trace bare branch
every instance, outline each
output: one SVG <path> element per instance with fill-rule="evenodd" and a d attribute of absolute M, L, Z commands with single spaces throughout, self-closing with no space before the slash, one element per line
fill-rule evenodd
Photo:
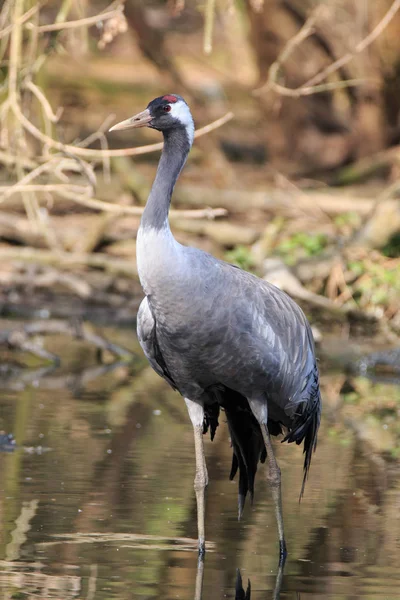
<path fill-rule="evenodd" d="M 69 184 L 24 184 L 18 183 L 11 187 L 5 187 L 0 186 L 0 203 L 13 194 L 27 192 L 42 192 L 55 193 L 59 196 L 95 210 L 101 210 L 116 213 L 122 215 L 127 214 L 139 216 L 143 213 L 144 207 L 118 205 L 94 198 L 89 195 L 91 191 L 91 187 Z M 205 218 L 212 219 L 227 215 L 227 210 L 222 208 L 203 208 L 205 209 L 185 210 L 177 210 L 171 209 L 170 213 L 172 218 L 193 218 L 198 219 Z"/>
<path fill-rule="evenodd" d="M 141 155 L 161 150 L 163 146 L 162 142 L 147 145 L 142 147 L 119 149 L 109 150 L 87 149 L 72 145 L 63 144 L 45 135 L 26 118 L 21 111 L 19 105 L 16 104 L 11 107 L 14 113 L 24 128 L 28 130 L 34 137 L 54 149 L 66 152 L 89 159 L 99 159 L 101 160 L 107 157 L 134 156 Z M 195 132 L 195 138 L 200 137 L 220 127 L 232 119 L 235 115 L 231 112 L 227 112 L 224 116 L 201 128 Z"/>
<path fill-rule="evenodd" d="M 358 54 L 362 52 L 378 38 L 391 21 L 400 8 L 400 0 L 395 0 L 384 16 L 374 29 L 370 32 L 371 33 L 358 43 L 353 51 L 346 54 L 314 76 L 301 87 L 309 88 L 318 84 L 331 74 L 335 72 L 350 61 Z"/>
<path fill-rule="evenodd" d="M 0 40 L 12 31 L 15 24 L 20 25 L 24 23 L 32 17 L 40 8 L 42 4 L 43 3 L 39 2 L 31 8 L 19 18 L 16 22 L 11 24 L 5 28 L 1 31 L 0 32 Z"/>
<path fill-rule="evenodd" d="M 49 102 L 44 94 L 41 89 L 37 86 L 31 81 L 29 81 L 24 84 L 25 88 L 30 90 L 40 103 L 48 120 L 52 122 L 52 123 L 56 123 L 59 119 L 61 115 L 61 111 L 58 110 L 56 115 L 53 111 Z"/>
<path fill-rule="evenodd" d="M 272 89 L 280 95 L 297 98 L 301 96 L 305 96 L 346 87 L 351 87 L 361 85 L 367 81 L 364 79 L 356 79 L 324 83 L 322 83 L 327 77 L 340 69 L 357 55 L 366 49 L 369 45 L 375 41 L 388 25 L 400 8 L 400 0 L 395 0 L 390 8 L 371 33 L 357 44 L 352 52 L 349 52 L 322 70 L 300 86 L 296 88 L 289 88 L 277 83 L 280 71 L 284 63 L 293 52 L 302 42 L 313 34 L 315 30 L 314 26 L 318 15 L 318 9 L 313 13 L 294 37 L 289 40 L 275 62 L 270 67 L 267 81 L 264 85 L 253 92 L 256 95 L 260 95 L 266 91 Z"/>
<path fill-rule="evenodd" d="M 20 66 L 22 35 L 21 21 L 23 6 L 23 0 L 14 0 L 13 21 L 13 25 L 11 33 L 11 37 L 9 59 L 8 86 L 8 97 L 11 105 L 13 104 L 17 105 L 18 87 L 18 73 Z"/>
<path fill-rule="evenodd" d="M 87 27 L 103 21 L 111 19 L 120 14 L 123 9 L 123 5 L 119 5 L 116 9 L 110 11 L 104 12 L 94 16 L 71 21 L 62 22 L 39 26 L 38 28 L 38 32 L 43 32 L 56 31 L 75 28 L 80 27 Z"/>
<path fill-rule="evenodd" d="M 66 269 L 74 268 L 79 266 L 84 267 L 90 267 L 102 269 L 110 273 L 124 275 L 130 277 L 137 276 L 136 266 L 133 261 L 113 258 L 101 253 L 89 253 L 56 252 L 49 250 L 44 250 L 27 247 L 6 247 L 0 249 L 0 260 L 5 261 L 17 261 L 35 263 L 54 266 Z"/>
<path fill-rule="evenodd" d="M 212 50 L 212 39 L 214 26 L 215 14 L 215 0 L 207 0 L 207 3 L 205 9 L 204 39 L 203 46 L 204 51 L 206 54 L 210 54 Z"/>
<path fill-rule="evenodd" d="M 262 86 L 252 92 L 256 95 L 260 95 L 265 91 L 278 85 L 277 80 L 281 69 L 283 65 L 293 52 L 302 42 L 313 34 L 315 30 L 314 27 L 317 17 L 318 11 L 314 11 L 306 21 L 303 26 L 293 38 L 289 39 L 275 62 L 271 66 L 269 69 L 267 82 Z"/>

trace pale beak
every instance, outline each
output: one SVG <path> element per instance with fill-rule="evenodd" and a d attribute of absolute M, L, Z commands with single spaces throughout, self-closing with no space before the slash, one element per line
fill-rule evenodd
<path fill-rule="evenodd" d="M 144 127 L 148 125 L 152 119 L 149 109 L 145 109 L 145 110 L 137 114 L 130 118 L 120 122 L 111 127 L 108 131 L 124 130 L 133 128 L 137 128 Z"/>

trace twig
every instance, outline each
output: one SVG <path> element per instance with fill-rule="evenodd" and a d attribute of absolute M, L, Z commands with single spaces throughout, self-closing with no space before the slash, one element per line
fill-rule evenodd
<path fill-rule="evenodd" d="M 40 103 L 48 120 L 52 122 L 52 123 L 56 123 L 59 119 L 61 115 L 61 111 L 59 109 L 56 114 L 54 113 L 49 102 L 44 94 L 41 89 L 32 82 L 33 81 L 29 81 L 24 84 L 25 88 L 30 90 Z"/>
<path fill-rule="evenodd" d="M 338 70 L 373 43 L 389 24 L 397 12 L 400 8 L 400 0 L 394 0 L 391 6 L 379 23 L 376 26 L 366 37 L 357 44 L 353 51 L 346 54 L 314 76 L 305 83 L 304 86 L 306 88 L 317 85 L 324 80 L 328 76 Z"/>
<path fill-rule="evenodd" d="M 80 27 L 87 27 L 106 20 L 113 18 L 120 13 L 124 6 L 121 5 L 115 9 L 111 11 L 101 13 L 93 16 L 72 21 L 69 21 L 44 25 L 38 27 L 38 31 L 42 33 L 43 32 L 55 31 Z"/>
<path fill-rule="evenodd" d="M 207 0 L 207 3 L 205 9 L 204 39 L 203 47 L 205 54 L 210 54 L 212 50 L 212 40 L 214 24 L 215 16 L 215 0 Z"/>
<path fill-rule="evenodd" d="M 100 126 L 97 131 L 91 134 L 84 139 L 76 143 L 76 146 L 81 147 L 86 147 L 104 135 L 104 133 L 108 131 L 110 127 L 112 122 L 115 118 L 115 114 L 111 114 L 106 118 Z"/>
<path fill-rule="evenodd" d="M 319 85 L 303 87 L 292 89 L 273 82 L 270 86 L 281 95 L 289 97 L 297 98 L 301 96 L 307 96 L 319 93 L 352 87 L 356 87 L 366 83 L 368 80 L 364 78 L 362 79 L 355 79 L 324 83 Z"/>
<path fill-rule="evenodd" d="M 10 105 L 17 104 L 18 94 L 18 76 L 21 51 L 22 35 L 21 22 L 21 18 L 23 14 L 23 0 L 14 0 L 13 23 L 11 34 L 9 65 L 8 78 L 8 96 Z"/>
<path fill-rule="evenodd" d="M 50 169 L 53 161 L 49 161 L 40 165 L 31 171 L 25 176 L 22 178 L 15 184 L 11 186 L 0 186 L 0 203 L 10 196 L 18 191 L 37 191 L 44 186 L 33 186 L 27 185 L 32 181 Z"/>
<path fill-rule="evenodd" d="M 45 135 L 28 120 L 23 114 L 17 104 L 11 107 L 16 116 L 24 127 L 37 139 L 48 145 L 52 148 L 75 155 L 91 159 L 104 159 L 104 157 L 135 156 L 149 153 L 160 150 L 164 147 L 162 142 L 147 145 L 142 147 L 119 149 L 109 150 L 87 149 L 76 146 L 61 143 L 54 140 L 50 137 Z M 234 115 L 231 111 L 224 115 L 224 116 L 201 128 L 195 132 L 195 138 L 198 138 L 220 127 L 232 119 Z"/>
<path fill-rule="evenodd" d="M 375 41 L 388 25 L 400 8 L 400 0 L 394 0 L 392 5 L 378 24 L 366 37 L 357 44 L 352 52 L 349 52 L 322 70 L 300 86 L 296 88 L 288 88 L 277 83 L 279 72 L 283 64 L 299 44 L 314 33 L 314 24 L 316 20 L 317 10 L 308 19 L 300 30 L 286 45 L 276 61 L 270 67 L 267 81 L 264 85 L 253 92 L 255 95 L 259 95 L 269 89 L 273 89 L 282 96 L 297 97 L 310 95 L 317 93 L 353 86 L 357 86 L 365 83 L 365 79 L 355 79 L 333 82 L 322 83 L 327 77 L 340 69 L 357 55 L 365 50 L 369 45 Z"/>
<path fill-rule="evenodd" d="M 26 157 L 18 157 L 12 154 L 0 150 L 0 162 L 8 166 L 12 166 L 16 164 L 16 163 L 20 161 L 21 166 L 26 169 L 33 169 L 37 167 L 37 164 L 32 160 Z"/>
<path fill-rule="evenodd" d="M 259 95 L 267 89 L 269 89 L 276 86 L 279 73 L 283 65 L 296 48 L 306 39 L 314 34 L 314 25 L 316 21 L 318 11 L 314 11 L 306 21 L 302 27 L 294 37 L 288 40 L 282 51 L 275 62 L 271 66 L 269 70 L 267 82 L 259 88 L 253 91 L 254 95 Z"/>
<path fill-rule="evenodd" d="M 130 206 L 122 206 L 87 196 L 88 186 L 83 186 L 68 184 L 22 184 L 18 183 L 10 188 L 6 188 L 0 203 L 9 197 L 16 193 L 39 191 L 52 193 L 56 193 L 60 196 L 87 207 L 95 210 L 99 210 L 121 214 L 127 214 L 139 216 L 143 213 L 144 207 Z M 213 219 L 219 217 L 226 216 L 227 210 L 223 208 L 206 208 L 197 210 L 171 210 L 170 213 L 173 218 L 179 217 L 200 219 L 203 218 Z"/>
<path fill-rule="evenodd" d="M 13 23 L 8 26 L 1 31 L 0 32 L 0 40 L 12 31 L 15 24 L 20 25 L 21 25 L 31 18 L 40 8 L 42 4 L 43 3 L 39 2 L 31 8 Z"/>
<path fill-rule="evenodd" d="M 121 215 L 128 214 L 138 216 L 142 215 L 145 207 L 129 206 L 123 206 L 103 201 L 98 199 L 92 198 L 63 189 L 58 190 L 58 194 L 66 199 L 68 199 L 80 204 L 96 210 L 100 210 L 117 213 Z M 223 208 L 215 208 L 215 209 L 207 207 L 207 208 L 196 210 L 178 210 L 170 209 L 170 216 L 173 218 L 192 218 L 199 219 L 203 218 L 214 219 L 214 218 L 226 216 L 227 210 Z"/>

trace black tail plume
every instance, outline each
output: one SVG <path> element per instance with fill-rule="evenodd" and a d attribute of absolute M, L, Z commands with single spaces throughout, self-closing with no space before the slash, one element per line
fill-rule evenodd
<path fill-rule="evenodd" d="M 218 389 L 218 401 L 225 411 L 231 438 L 233 451 L 232 464 L 230 475 L 230 479 L 233 479 L 239 468 L 239 483 L 238 508 L 239 520 L 241 517 L 248 491 L 253 502 L 254 494 L 254 484 L 258 463 L 259 461 L 264 462 L 266 457 L 266 453 L 261 431 L 258 423 L 250 410 L 247 399 L 240 394 L 232 390 L 226 388 L 222 391 Z"/>
<path fill-rule="evenodd" d="M 304 441 L 304 472 L 301 490 L 299 500 L 300 501 L 304 494 L 304 490 L 310 467 L 313 452 L 315 451 L 317 444 L 317 437 L 321 416 L 321 401 L 318 383 L 318 379 L 316 379 L 314 387 L 311 388 L 312 394 L 310 400 L 305 406 L 302 413 L 297 416 L 291 429 L 283 441 L 294 442 L 298 445 Z"/>
<path fill-rule="evenodd" d="M 218 403 L 212 404 L 206 404 L 204 413 L 203 434 L 206 434 L 210 428 L 210 436 L 212 442 L 214 439 L 217 427 L 219 426 L 219 420 L 218 422 L 220 410 Z"/>
<path fill-rule="evenodd" d="M 235 600 L 250 600 L 251 596 L 251 587 L 250 580 L 248 580 L 248 584 L 247 587 L 246 592 L 244 591 L 243 586 L 241 574 L 239 569 L 237 569 L 237 573 L 235 591 Z"/>

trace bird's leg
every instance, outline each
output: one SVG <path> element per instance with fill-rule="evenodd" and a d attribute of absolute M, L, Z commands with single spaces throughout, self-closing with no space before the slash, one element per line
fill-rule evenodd
<path fill-rule="evenodd" d="M 268 414 L 267 399 L 262 396 L 258 398 L 248 398 L 250 407 L 254 415 L 260 426 L 267 454 L 268 468 L 268 474 L 267 478 L 269 482 L 275 507 L 275 511 L 278 529 L 280 548 L 279 564 L 283 566 L 285 562 L 287 554 L 284 532 L 282 508 L 281 485 L 281 473 L 274 454 L 267 424 L 268 422 Z"/>
<path fill-rule="evenodd" d="M 204 558 L 203 556 L 199 556 L 197 565 L 197 569 L 195 587 L 195 593 L 194 600 L 201 600 L 202 598 L 203 581 L 204 575 Z"/>
<path fill-rule="evenodd" d="M 282 558 L 284 559 L 280 559 L 276 578 L 274 591 L 272 596 L 273 600 L 280 600 L 280 593 L 282 585 L 285 562 L 286 558 Z"/>
<path fill-rule="evenodd" d="M 203 557 L 205 553 L 205 489 L 208 483 L 208 474 L 205 459 L 203 439 L 204 407 L 202 403 L 192 401 L 192 400 L 185 398 L 185 400 L 194 431 L 196 470 L 194 482 L 194 487 L 196 496 L 197 506 L 198 534 L 199 557 Z"/>
<path fill-rule="evenodd" d="M 268 469 L 268 474 L 267 478 L 269 482 L 275 507 L 275 511 L 278 529 L 280 548 L 280 553 L 279 564 L 283 566 L 287 555 L 286 544 L 284 535 L 284 531 L 282 507 L 281 484 L 281 472 L 273 451 L 270 435 L 268 429 L 267 424 L 262 424 L 261 427 L 263 437 L 267 453 Z"/>

